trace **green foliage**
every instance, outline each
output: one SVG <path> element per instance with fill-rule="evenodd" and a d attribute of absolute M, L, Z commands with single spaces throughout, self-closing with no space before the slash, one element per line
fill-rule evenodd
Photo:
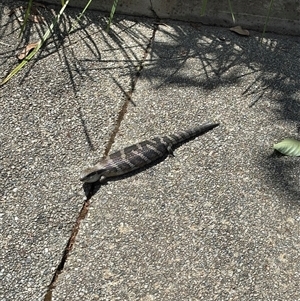
<path fill-rule="evenodd" d="M 270 15 L 272 10 L 274 0 L 270 0 L 269 7 L 265 22 L 262 35 L 262 39 L 264 37 L 268 22 L 269 22 Z M 204 16 L 207 6 L 207 4 L 208 0 L 203 0 L 200 14 L 202 16 Z M 231 15 L 233 22 L 234 24 L 235 22 L 235 18 L 232 7 L 231 0 L 228 0 L 228 4 Z"/>
<path fill-rule="evenodd" d="M 56 24 L 70 1 L 71 0 L 61 0 L 62 7 L 59 13 L 53 21 L 44 35 L 40 41 L 38 42 L 36 47 L 25 57 L 19 65 L 12 70 L 6 78 L 4 78 L 0 84 L 0 86 L 4 84 L 14 76 L 18 71 L 22 69 L 33 56 L 37 53 L 44 43 L 49 37 L 53 28 Z M 32 6 L 33 0 L 28 0 L 28 3 L 23 24 L 22 25 L 20 33 L 20 37 L 23 34 L 29 18 Z M 118 4 L 118 0 L 114 0 L 111 10 L 106 30 L 108 32 L 110 28 L 115 12 L 116 8 Z M 262 37 L 263 38 L 268 23 L 272 8 L 273 4 L 273 0 L 270 1 L 268 12 L 264 26 Z M 201 15 L 202 17 L 205 13 L 206 9 L 208 0 L 202 0 Z M 83 10 L 78 17 L 77 20 L 81 18 L 93 0 L 89 0 Z M 232 18 L 232 19 L 235 24 L 235 19 L 232 7 L 231 0 L 228 0 L 228 3 Z M 72 26 L 71 30 L 74 27 Z"/>
<path fill-rule="evenodd" d="M 274 145 L 274 149 L 285 155 L 290 156 L 300 156 L 300 141 L 291 138 L 287 138 L 278 143 Z"/>
<path fill-rule="evenodd" d="M 106 32 L 108 32 L 110 28 L 113 18 L 118 2 L 118 0 L 114 0 L 111 10 L 109 20 L 107 25 Z"/>
<path fill-rule="evenodd" d="M 61 0 L 62 7 L 60 11 L 57 16 L 56 16 L 43 36 L 36 46 L 18 65 L 0 82 L 0 86 L 4 85 L 7 82 L 25 66 L 31 59 L 40 49 L 44 44 L 51 34 L 55 25 L 59 22 L 59 20 L 70 1 L 71 0 Z M 28 3 L 23 24 L 21 28 L 20 36 L 23 34 L 29 18 L 33 0 L 29 0 Z M 108 23 L 106 30 L 108 31 L 112 22 L 113 17 L 119 0 L 114 0 L 113 6 L 112 6 Z M 88 7 L 93 0 L 89 0 L 83 10 L 80 14 L 77 19 L 78 21 L 82 17 Z M 73 28 L 73 24 L 70 30 Z"/>
<path fill-rule="evenodd" d="M 45 42 L 49 37 L 55 25 L 56 25 L 68 4 L 70 0 L 67 0 L 62 8 L 51 24 L 42 38 L 38 43 L 37 45 L 14 69 L 4 78 L 0 84 L 0 86 L 5 84 L 7 82 L 17 73 L 26 65 L 28 61 L 30 61 L 32 57 L 36 54 L 43 45 Z"/>
<path fill-rule="evenodd" d="M 269 21 L 269 19 L 271 12 L 273 4 L 273 0 L 270 0 L 270 2 L 268 12 L 264 26 L 261 40 L 262 40 L 265 34 L 266 28 Z"/>
<path fill-rule="evenodd" d="M 27 24 L 29 18 L 32 5 L 33 1 L 34 0 L 29 0 L 28 3 L 27 8 L 25 14 L 24 22 L 23 22 L 19 36 L 20 38 L 22 34 L 23 34 Z"/>
<path fill-rule="evenodd" d="M 203 16 L 204 16 L 206 10 L 207 4 L 207 0 L 203 0 L 202 3 L 200 15 Z M 232 17 L 233 22 L 235 23 L 235 19 L 232 7 L 231 2 L 232 1 L 228 0 L 229 9 Z"/>
<path fill-rule="evenodd" d="M 206 10 L 207 4 L 207 0 L 203 0 L 202 3 L 202 5 L 200 15 L 203 16 L 204 16 Z"/>
<path fill-rule="evenodd" d="M 78 22 L 84 14 L 87 9 L 88 8 L 90 4 L 93 0 L 89 0 L 87 4 L 86 5 L 83 10 L 77 18 Z"/>
<path fill-rule="evenodd" d="M 228 0 L 228 3 L 232 18 L 233 22 L 234 23 L 235 23 L 235 19 L 232 7 L 231 2 L 232 1 Z"/>

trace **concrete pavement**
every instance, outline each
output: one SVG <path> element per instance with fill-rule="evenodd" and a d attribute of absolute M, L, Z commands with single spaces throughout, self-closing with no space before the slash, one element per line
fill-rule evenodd
<path fill-rule="evenodd" d="M 299 138 L 300 102 L 299 37 L 293 37 L 267 34 L 263 42 L 259 43 L 260 33 L 252 32 L 249 38 L 239 36 L 225 28 L 210 27 L 170 21 L 158 25 L 157 20 L 116 16 L 110 34 L 104 33 L 105 17 L 98 12 L 87 13 L 79 28 L 66 37 L 66 32 L 78 11 L 69 9 L 60 28 L 45 49 L 12 80 L 1 88 L 0 131 L 1 151 L 1 281 L 0 300 L 300 300 L 298 285 L 300 266 L 299 159 L 273 155 L 272 145 L 286 137 Z M 83 185 L 78 180 L 81 169 L 97 161 L 106 152 L 116 150 L 156 135 L 172 133 L 206 121 L 219 121 L 221 126 L 175 150 L 175 156 L 139 173 L 92 188 L 87 201 Z M 10 6 L 2 2 L 1 75 L 17 64 L 14 55 L 18 44 L 19 22 L 8 14 Z M 39 23 L 25 34 L 30 42 L 39 36 Z M 43 13 L 50 18 L 52 6 Z"/>

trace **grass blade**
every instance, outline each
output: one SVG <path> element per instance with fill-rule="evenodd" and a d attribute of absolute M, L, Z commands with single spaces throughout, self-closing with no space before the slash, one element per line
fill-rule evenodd
<path fill-rule="evenodd" d="M 29 0 L 28 3 L 27 8 L 25 14 L 24 20 L 22 26 L 21 25 L 21 30 L 19 35 L 19 39 L 20 38 L 24 31 L 28 21 L 30 14 L 33 1 L 34 0 Z"/>
<path fill-rule="evenodd" d="M 234 25 L 235 23 L 235 19 L 232 7 L 231 2 L 232 1 L 228 0 L 229 7 L 231 14 Z"/>
<path fill-rule="evenodd" d="M 58 22 L 60 18 L 68 4 L 70 0 L 67 0 L 64 5 L 61 9 L 60 11 L 52 22 L 40 41 L 38 43 L 36 47 L 23 59 L 21 63 L 14 68 L 2 81 L 0 84 L 0 86 L 4 85 L 7 82 L 24 67 L 27 63 L 39 50 L 43 45 L 50 35 L 54 27 Z"/>
<path fill-rule="evenodd" d="M 110 28 L 114 14 L 118 3 L 118 0 L 114 0 L 113 6 L 112 6 L 109 19 L 108 22 L 106 30 L 106 32 L 108 32 Z"/>
<path fill-rule="evenodd" d="M 77 18 L 77 19 L 79 22 L 81 18 L 89 6 L 90 4 L 93 0 L 89 0 L 87 4 L 86 5 L 83 10 Z"/>
<path fill-rule="evenodd" d="M 271 12 L 273 4 L 273 0 L 270 0 L 270 4 L 269 7 L 268 12 L 264 26 L 262 35 L 261 40 L 262 41 L 264 37 L 267 25 L 269 21 L 269 19 Z"/>
<path fill-rule="evenodd" d="M 203 0 L 200 13 L 200 16 L 204 16 L 204 15 L 206 11 L 207 4 L 207 0 Z"/>

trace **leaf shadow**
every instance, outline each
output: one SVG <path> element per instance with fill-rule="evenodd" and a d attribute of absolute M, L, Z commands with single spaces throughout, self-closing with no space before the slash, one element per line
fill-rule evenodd
<path fill-rule="evenodd" d="M 76 99 L 81 84 L 87 80 L 94 80 L 94 72 L 106 71 L 107 77 L 113 78 L 114 88 L 121 92 L 125 100 L 128 96 L 128 91 L 132 90 L 137 73 L 137 67 L 141 65 L 147 68 L 147 72 L 143 72 L 142 76 L 150 82 L 155 82 L 155 88 L 159 93 L 163 88 L 175 85 L 180 88 L 189 87 L 199 87 L 208 93 L 219 87 L 226 89 L 234 88 L 247 76 L 252 76 L 252 80 L 245 89 L 242 96 L 251 97 L 252 101 L 246 104 L 250 110 L 266 100 L 277 104 L 276 108 L 272 108 L 278 118 L 300 126 L 300 105 L 298 93 L 300 78 L 300 55 L 299 50 L 300 38 L 286 36 L 286 39 L 278 38 L 277 34 L 266 34 L 264 41 L 260 44 L 260 34 L 254 34 L 248 38 L 238 36 L 224 28 L 217 28 L 201 26 L 196 28 L 181 22 L 172 22 L 172 25 L 160 24 L 152 42 L 152 37 L 145 33 L 145 28 L 155 33 L 157 21 L 153 19 L 119 16 L 115 16 L 109 35 L 105 32 L 107 17 L 97 12 L 86 12 L 81 21 L 69 32 L 80 10 L 73 9 L 67 11 L 63 16 L 59 26 L 54 29 L 52 37 L 34 60 L 26 65 L 26 70 L 18 75 L 21 84 L 32 71 L 37 61 L 45 59 L 58 52 L 59 60 L 64 63 L 66 72 L 71 83 L 73 94 Z M 32 29 L 42 38 L 44 28 L 38 24 L 31 24 L 24 32 L 23 40 L 18 42 L 15 48 L 19 48 L 25 43 L 30 41 Z M 11 21 L 0 28 L 0 38 L 7 36 L 12 36 L 16 33 Z M 120 68 L 119 62 L 125 65 L 122 77 L 131 77 L 131 86 L 124 85 L 120 77 L 116 79 L 114 72 Z M 201 62 L 197 72 L 192 75 L 182 72 L 189 61 Z M 2 59 L 0 65 L 3 69 L 6 65 L 5 59 L 12 65 L 11 52 L 4 48 L 0 52 Z M 294 196 L 299 198 L 299 193 L 287 179 L 282 187 Z M 53 9 L 58 7 L 50 6 L 45 11 L 45 19 L 48 25 L 55 16 Z M 74 50 L 75 43 L 83 43 L 89 52 L 89 56 L 84 56 L 78 51 Z M 290 165 L 286 171 L 282 162 L 272 161 L 284 179 L 284 173 L 291 171 Z M 82 129 L 92 150 L 90 134 L 81 115 Z M 277 182 L 276 174 L 270 172 L 270 164 L 265 163 L 266 173 L 272 182 Z M 115 57 L 110 60 L 105 59 L 103 55 L 104 51 L 110 51 Z M 148 57 L 144 55 L 150 42 L 152 44 Z M 99 40 L 106 44 L 106 49 L 99 48 Z M 144 54 L 136 51 L 137 47 L 143 48 Z M 57 81 L 55 88 L 59 89 L 62 83 Z M 244 73 L 245 66 L 249 72 Z M 165 39 L 160 39 L 163 34 Z"/>

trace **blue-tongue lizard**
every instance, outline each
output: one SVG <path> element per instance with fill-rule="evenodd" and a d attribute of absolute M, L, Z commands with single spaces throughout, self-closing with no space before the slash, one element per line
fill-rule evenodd
<path fill-rule="evenodd" d="M 174 134 L 160 137 L 156 137 L 130 146 L 111 154 L 106 157 L 101 159 L 97 164 L 84 170 L 81 175 L 80 180 L 87 183 L 95 182 L 99 180 L 103 177 L 104 178 L 119 176 L 133 171 L 155 162 L 156 161 L 165 158 L 168 154 L 173 155 L 173 148 L 198 136 L 218 126 L 218 123 L 208 123 L 183 131 L 178 132 Z"/>

